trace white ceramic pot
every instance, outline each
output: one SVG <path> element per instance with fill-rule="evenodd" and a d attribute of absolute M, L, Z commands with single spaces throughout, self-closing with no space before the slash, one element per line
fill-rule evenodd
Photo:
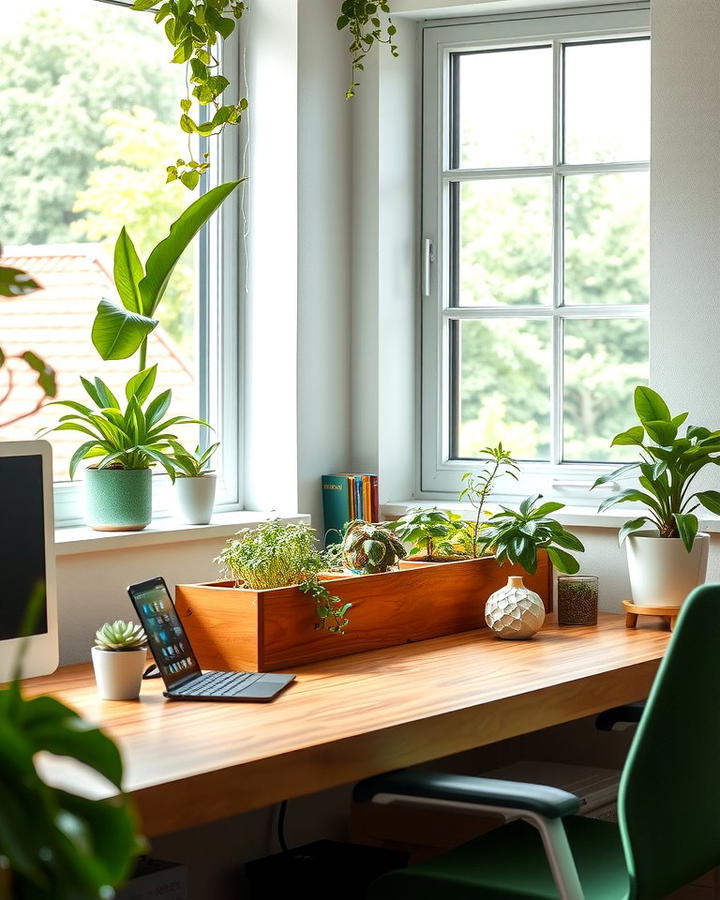
<path fill-rule="evenodd" d="M 710 534 L 700 532 L 696 536 L 692 551 L 688 553 L 681 538 L 660 538 L 656 532 L 640 531 L 632 534 L 625 540 L 633 604 L 641 606 L 656 607 L 660 606 L 677 607 L 681 605 L 692 590 L 706 580 Z"/>
<path fill-rule="evenodd" d="M 133 700 L 139 697 L 142 680 L 142 676 L 147 660 L 147 652 L 145 648 L 119 651 L 108 650 L 92 647 L 92 661 L 99 693 L 104 700 Z"/>
<path fill-rule="evenodd" d="M 181 520 L 189 524 L 209 524 L 214 506 L 217 478 L 215 474 L 207 474 L 197 477 L 176 477 L 174 489 L 177 513 Z"/>
<path fill-rule="evenodd" d="M 545 618 L 545 610 L 540 596 L 536 593 L 524 586 L 522 576 L 509 576 L 507 585 L 490 595 L 486 603 L 485 616 L 487 625 L 500 639 L 519 640 L 531 638 L 541 628 Z"/>

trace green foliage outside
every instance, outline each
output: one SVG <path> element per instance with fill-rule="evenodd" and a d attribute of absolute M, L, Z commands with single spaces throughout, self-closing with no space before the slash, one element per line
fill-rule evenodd
<path fill-rule="evenodd" d="M 472 458 L 487 444 L 502 441 L 521 459 L 549 459 L 551 328 L 549 321 L 498 319 L 464 322 L 460 327 L 461 420 L 457 455 Z M 474 187 L 461 193 L 460 304 L 466 306 L 492 305 L 535 306 L 550 303 L 551 248 L 549 191 L 537 188 L 535 179 L 517 179 L 481 192 Z M 568 179 L 566 194 L 566 302 L 599 305 L 648 303 L 647 211 L 643 203 L 644 175 L 609 175 Z M 632 388 L 647 379 L 647 323 L 642 319 L 585 319 L 567 323 L 565 333 L 565 459 L 624 460 L 624 452 L 609 448 L 609 440 L 631 412 Z"/>

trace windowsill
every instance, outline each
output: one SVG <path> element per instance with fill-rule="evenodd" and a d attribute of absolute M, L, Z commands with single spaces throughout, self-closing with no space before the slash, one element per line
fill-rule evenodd
<path fill-rule="evenodd" d="M 598 515 L 597 507 L 568 506 L 553 515 L 562 525 L 588 528 L 619 529 L 624 522 L 641 512 L 639 507 L 612 508 Z M 456 502 L 445 502 L 441 500 L 403 500 L 382 504 L 381 513 L 384 518 L 396 518 L 404 515 L 407 510 L 414 507 L 430 507 L 437 506 L 470 517 L 473 513 L 473 506 Z M 700 520 L 701 530 L 711 533 L 720 533 L 720 517 L 708 517 Z M 490 507 L 495 508 L 498 504 L 490 502 Z M 514 505 L 508 502 L 508 506 Z"/>
<path fill-rule="evenodd" d="M 86 526 L 55 529 L 55 549 L 57 557 L 96 552 L 102 552 L 210 539 L 230 537 L 242 527 L 251 527 L 273 518 L 279 518 L 285 521 L 310 521 L 310 516 L 303 514 L 279 516 L 276 512 L 234 511 L 215 514 L 209 525 L 188 525 L 169 518 L 158 518 L 143 531 L 129 532 L 97 532 Z"/>

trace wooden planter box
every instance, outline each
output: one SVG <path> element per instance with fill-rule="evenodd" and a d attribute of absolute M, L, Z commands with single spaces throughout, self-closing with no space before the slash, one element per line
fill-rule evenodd
<path fill-rule="evenodd" d="M 543 552 L 535 576 L 528 576 L 517 566 L 499 567 L 492 557 L 445 563 L 418 563 L 394 572 L 373 575 L 332 577 L 327 587 L 343 601 L 352 603 L 346 634 L 338 635 L 316 630 L 315 601 L 294 587 L 257 591 L 235 588 L 231 582 L 176 586 L 176 606 L 203 669 L 259 671 L 284 670 L 311 662 L 485 627 L 484 604 L 489 595 L 507 583 L 508 575 L 524 574 L 525 584 L 540 595 L 548 612 L 552 607 L 552 567 Z"/>

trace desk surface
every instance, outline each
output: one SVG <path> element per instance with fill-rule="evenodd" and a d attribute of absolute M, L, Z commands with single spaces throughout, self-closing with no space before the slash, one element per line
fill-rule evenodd
<path fill-rule="evenodd" d="M 167 702 L 158 681 L 144 682 L 140 703 L 100 701 L 89 665 L 69 666 L 51 676 L 27 681 L 27 693 L 53 692 L 91 721 L 102 724 L 121 746 L 126 764 L 126 789 L 135 796 L 145 833 L 152 836 L 203 823 L 396 768 L 424 762 L 595 713 L 605 708 L 646 697 L 670 634 L 648 626 L 636 631 L 625 630 L 624 617 L 604 614 L 597 627 L 560 628 L 550 623 L 529 643 L 494 640 L 487 631 L 470 632 L 309 665 L 298 670 L 297 682 L 270 705 Z M 106 790 L 68 760 L 44 759 L 42 772 L 54 783 L 100 795 Z"/>

